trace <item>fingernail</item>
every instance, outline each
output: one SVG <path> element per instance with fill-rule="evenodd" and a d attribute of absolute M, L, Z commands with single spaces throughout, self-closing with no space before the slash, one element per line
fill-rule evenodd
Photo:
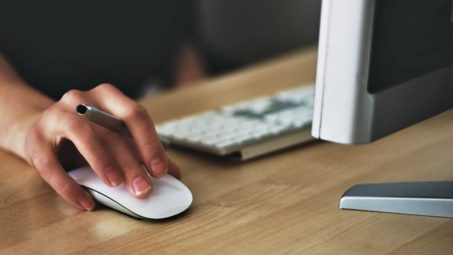
<path fill-rule="evenodd" d="M 150 161 L 152 162 L 150 163 L 151 167 L 150 167 L 155 176 L 161 176 L 165 175 L 167 171 L 167 167 L 164 160 L 161 158 L 156 158 Z"/>
<path fill-rule="evenodd" d="M 93 210 L 94 206 L 94 203 L 91 198 L 88 194 L 84 194 L 79 196 L 78 201 L 79 205 L 86 210 L 89 211 Z"/>
<path fill-rule="evenodd" d="M 150 183 L 144 178 L 144 177 L 140 176 L 134 179 L 132 183 L 135 195 L 138 196 L 140 196 L 149 192 L 151 189 Z"/>
<path fill-rule="evenodd" d="M 120 176 L 118 175 L 117 171 L 116 171 L 112 168 L 107 168 L 105 171 L 106 176 L 110 184 L 110 185 L 115 187 L 120 185 L 122 181 Z"/>

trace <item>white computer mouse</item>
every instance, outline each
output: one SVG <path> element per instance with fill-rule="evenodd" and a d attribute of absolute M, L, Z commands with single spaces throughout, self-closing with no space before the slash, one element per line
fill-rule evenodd
<path fill-rule="evenodd" d="M 130 194 L 125 187 L 124 183 L 117 187 L 109 187 L 100 179 L 90 167 L 83 167 L 67 172 L 76 182 L 85 187 L 95 200 L 108 207 L 140 219 L 162 219 L 174 216 L 188 209 L 192 202 L 192 193 L 182 182 L 170 175 L 167 175 L 161 178 L 155 178 L 151 177 L 153 188 L 152 192 L 149 197 L 142 199 L 137 198 Z"/>

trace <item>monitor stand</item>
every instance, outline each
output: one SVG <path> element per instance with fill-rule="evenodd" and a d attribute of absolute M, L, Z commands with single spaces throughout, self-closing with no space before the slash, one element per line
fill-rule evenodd
<path fill-rule="evenodd" d="M 407 214 L 453 218 L 453 181 L 445 182 L 426 182 L 404 183 L 359 184 L 352 187 L 343 195 L 340 201 L 340 208 L 345 209 Z"/>

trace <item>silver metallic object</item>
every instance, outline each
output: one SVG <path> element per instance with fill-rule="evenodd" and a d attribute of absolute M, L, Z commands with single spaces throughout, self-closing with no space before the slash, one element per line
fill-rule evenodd
<path fill-rule="evenodd" d="M 453 181 L 446 181 L 444 182 L 392 183 L 368 184 L 363 184 L 354 186 L 343 195 L 340 201 L 340 208 L 345 209 L 406 214 L 430 216 L 453 218 Z"/>
<path fill-rule="evenodd" d="M 95 107 L 85 104 L 79 104 L 76 108 L 76 112 L 80 115 L 99 125 L 104 127 L 112 131 L 117 132 L 126 137 L 133 138 L 129 131 L 125 123 L 109 114 Z M 165 147 L 169 146 L 170 142 L 164 138 L 159 137 L 160 141 Z"/>

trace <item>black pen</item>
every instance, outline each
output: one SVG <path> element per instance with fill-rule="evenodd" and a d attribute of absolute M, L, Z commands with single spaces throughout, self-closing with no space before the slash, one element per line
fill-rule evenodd
<path fill-rule="evenodd" d="M 104 127 L 112 131 L 117 132 L 127 137 L 132 138 L 132 136 L 129 131 L 125 123 L 109 114 L 93 106 L 85 104 L 79 104 L 76 108 L 76 112 L 81 116 L 86 118 L 92 122 Z M 170 142 L 166 139 L 162 137 L 159 137 L 160 141 L 164 146 L 165 148 L 169 146 Z"/>

